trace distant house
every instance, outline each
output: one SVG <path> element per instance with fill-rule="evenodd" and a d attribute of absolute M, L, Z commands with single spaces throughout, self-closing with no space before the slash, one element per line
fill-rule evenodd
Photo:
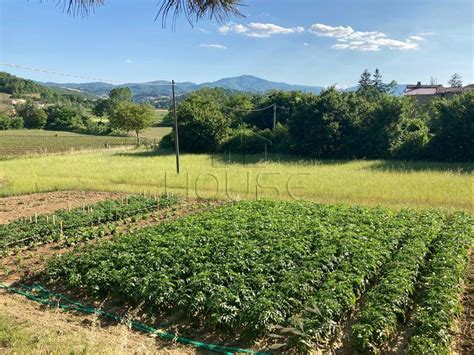
<path fill-rule="evenodd" d="M 19 105 L 26 103 L 26 100 L 24 99 L 10 99 L 10 104 L 14 106 Z"/>
<path fill-rule="evenodd" d="M 420 81 L 415 85 L 407 85 L 407 86 L 404 92 L 404 96 L 412 96 L 416 98 L 420 104 L 424 104 L 428 103 L 431 99 L 436 98 L 450 98 L 457 94 L 459 94 L 468 91 L 474 91 L 474 84 L 469 85 L 464 87 L 450 87 L 446 88 L 441 85 L 422 85 Z"/>

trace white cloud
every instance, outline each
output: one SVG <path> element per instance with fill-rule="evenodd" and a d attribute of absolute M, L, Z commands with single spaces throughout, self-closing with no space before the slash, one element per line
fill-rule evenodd
<path fill-rule="evenodd" d="M 409 37 L 410 40 L 419 41 L 424 41 L 425 39 L 425 38 L 420 36 L 414 35 Z"/>
<path fill-rule="evenodd" d="M 309 46 L 309 43 L 305 42 L 302 44 L 305 46 Z"/>
<path fill-rule="evenodd" d="M 201 32 L 204 33 L 210 33 L 210 31 L 201 27 L 197 27 L 196 29 Z"/>
<path fill-rule="evenodd" d="M 398 50 L 412 50 L 418 48 L 418 43 L 412 41 L 413 38 L 405 40 L 399 40 L 388 38 L 386 34 L 376 31 L 364 32 L 355 30 L 349 26 L 337 26 L 335 27 L 322 24 L 314 24 L 310 27 L 309 31 L 320 37 L 326 37 L 335 38 L 337 43 L 331 46 L 332 48 L 339 49 L 347 49 L 363 51 L 378 51 L 383 48 L 388 48 Z"/>
<path fill-rule="evenodd" d="M 284 27 L 269 23 L 251 23 L 246 25 L 240 24 L 233 24 L 231 23 L 226 25 L 221 26 L 218 30 L 219 32 L 224 34 L 231 33 L 242 34 L 249 37 L 263 38 L 267 38 L 273 35 L 286 34 L 299 33 L 304 32 L 304 28 L 300 26 L 289 28 Z"/>
<path fill-rule="evenodd" d="M 128 59 L 126 59 L 125 62 L 128 63 L 132 63 L 132 60 Z"/>
<path fill-rule="evenodd" d="M 200 47 L 208 48 L 223 49 L 227 49 L 227 47 L 219 44 L 200 44 Z"/>

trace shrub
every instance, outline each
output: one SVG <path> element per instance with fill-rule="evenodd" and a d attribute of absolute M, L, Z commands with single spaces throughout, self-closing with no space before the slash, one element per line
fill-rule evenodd
<path fill-rule="evenodd" d="M 47 115 L 45 111 L 41 108 L 36 106 L 33 102 L 27 102 L 17 108 L 17 114 L 23 118 L 25 128 L 34 129 L 41 129 L 45 127 L 47 120 Z"/>

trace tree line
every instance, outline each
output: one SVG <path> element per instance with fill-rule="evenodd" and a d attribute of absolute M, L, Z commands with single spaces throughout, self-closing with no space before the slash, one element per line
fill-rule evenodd
<path fill-rule="evenodd" d="M 414 98 L 391 95 L 396 83 L 382 84 L 380 72 L 376 71 L 374 76 L 368 72 L 363 72 L 357 92 L 342 92 L 331 86 L 318 95 L 300 92 L 287 92 L 273 91 L 266 95 L 238 93 L 233 93 L 217 88 L 212 89 L 206 88 L 194 92 L 181 102 L 177 110 L 180 146 L 183 151 L 196 153 L 226 151 L 241 152 L 249 154 L 262 153 L 266 144 L 270 152 L 303 156 L 314 158 L 348 159 L 417 159 L 447 161 L 474 161 L 474 151 L 472 140 L 474 133 L 474 92 L 463 93 L 451 99 L 435 99 L 425 106 L 419 105 Z M 161 147 L 172 148 L 174 131 L 163 139 Z M 276 119 L 277 125 L 273 128 L 273 108 L 254 111 L 274 104 L 278 107 Z"/>

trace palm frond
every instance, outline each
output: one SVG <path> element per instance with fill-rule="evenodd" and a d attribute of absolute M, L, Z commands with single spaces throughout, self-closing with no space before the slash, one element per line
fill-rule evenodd
<path fill-rule="evenodd" d="M 164 27 L 169 16 L 172 16 L 173 26 L 178 17 L 183 14 L 191 24 L 204 18 L 215 19 L 219 22 L 223 22 L 231 16 L 243 16 L 239 9 L 242 5 L 242 0 L 159 0 L 157 5 L 158 11 L 155 19 L 161 18 L 163 26 Z M 65 12 L 72 15 L 79 15 L 86 16 L 97 7 L 105 4 L 107 0 L 54 0 L 58 6 L 62 7 Z"/>

